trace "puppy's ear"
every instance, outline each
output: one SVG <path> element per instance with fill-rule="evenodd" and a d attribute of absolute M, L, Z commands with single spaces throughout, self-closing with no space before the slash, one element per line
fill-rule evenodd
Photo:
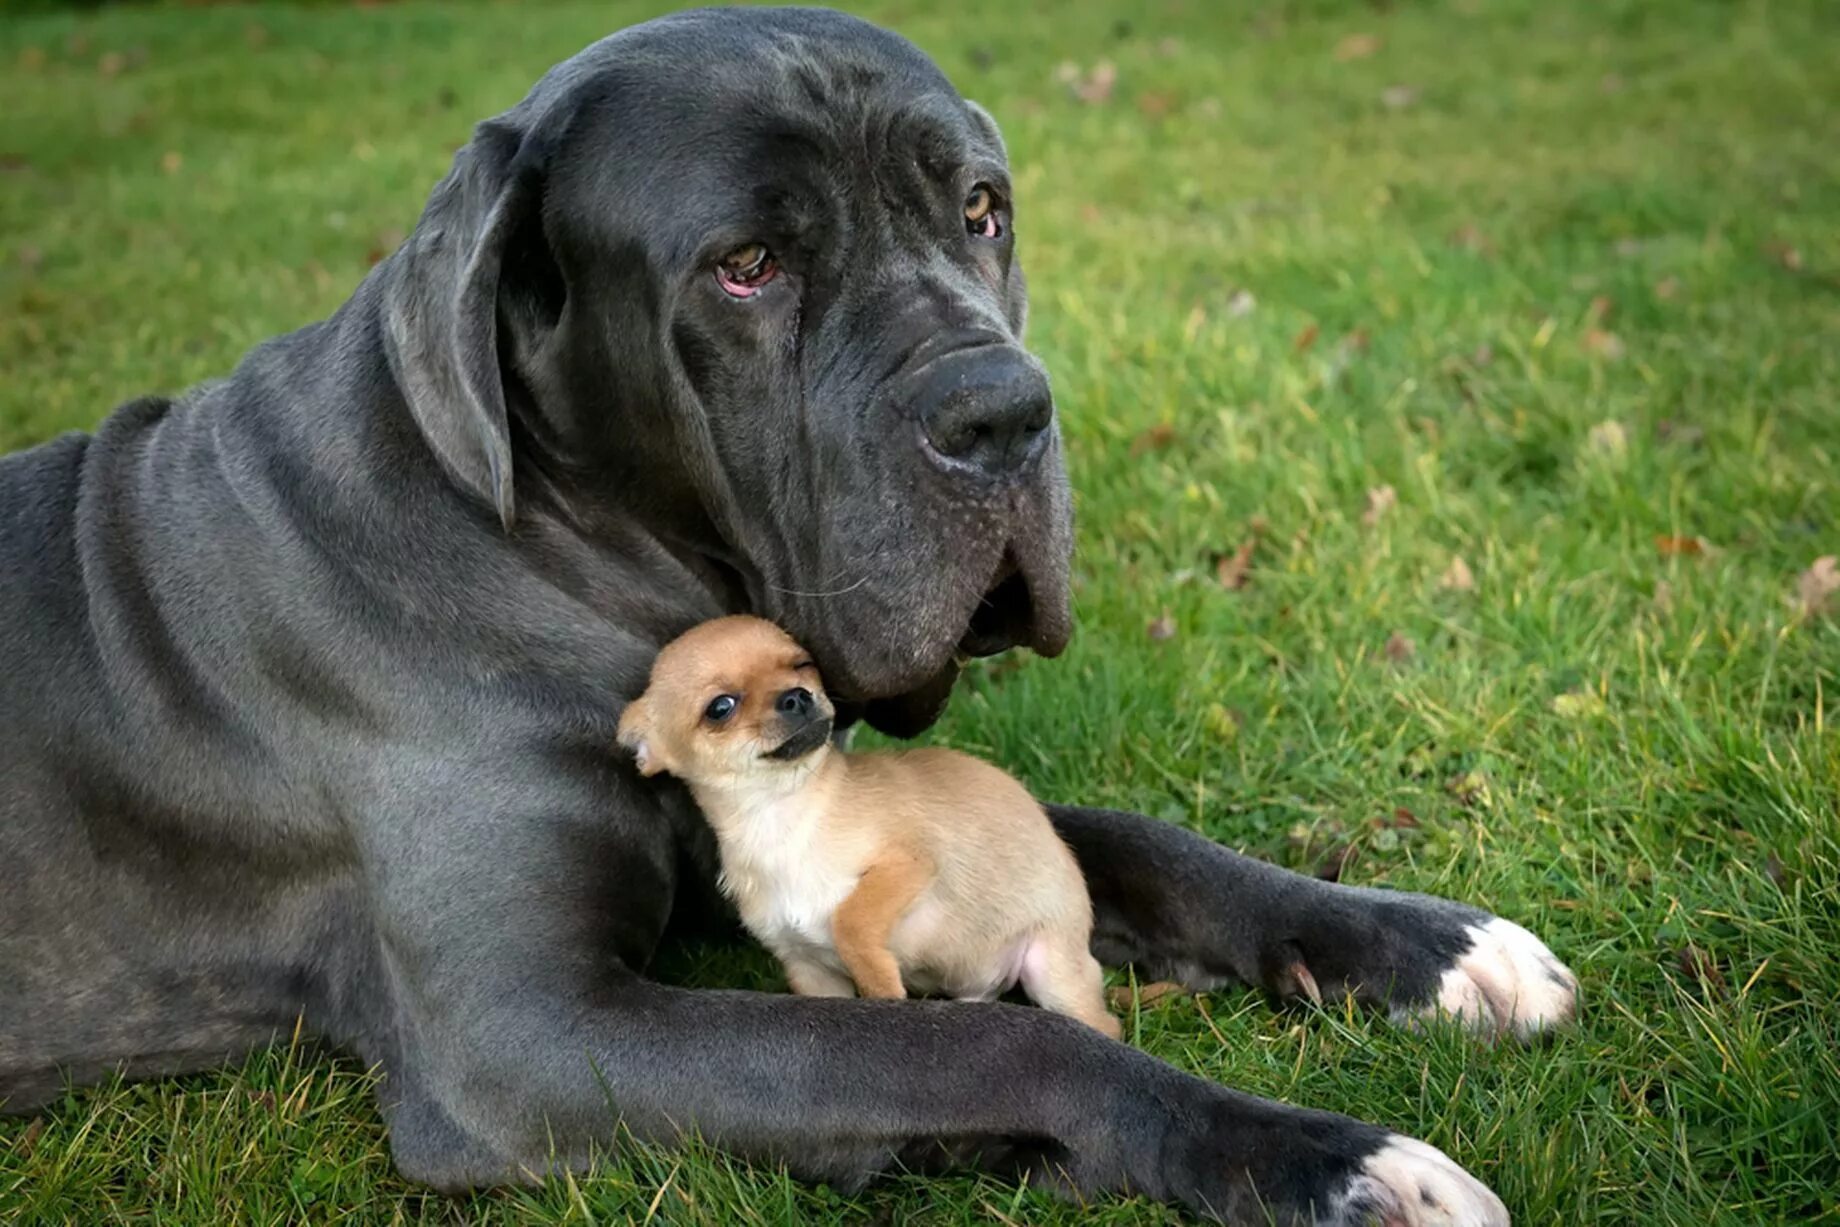
<path fill-rule="evenodd" d="M 420 428 L 453 479 L 492 506 L 508 532 L 515 517 L 511 439 L 502 353 L 530 353 L 539 341 L 524 334 L 553 325 L 560 316 L 563 283 L 543 235 L 541 209 L 545 176 L 545 142 L 526 129 L 545 127 L 543 117 L 525 118 L 515 111 L 478 125 L 471 142 L 459 151 L 449 174 L 435 189 L 416 228 L 383 271 L 386 346 L 393 373 Z"/>
<path fill-rule="evenodd" d="M 665 769 L 659 756 L 653 748 L 650 708 L 643 697 L 628 703 L 618 723 L 617 740 L 620 745 L 634 752 L 637 768 L 642 776 L 650 777 Z"/>

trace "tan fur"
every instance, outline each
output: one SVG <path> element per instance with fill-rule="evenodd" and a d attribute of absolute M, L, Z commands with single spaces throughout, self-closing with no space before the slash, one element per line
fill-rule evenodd
<path fill-rule="evenodd" d="M 750 930 L 781 959 L 795 993 L 825 995 L 905 996 L 908 988 L 970 998 L 993 998 L 1018 980 L 1036 1001 L 1116 1037 L 1119 1025 L 1104 1006 L 1100 968 L 1089 952 L 1091 906 L 1079 868 L 1040 807 L 1018 781 L 986 762 L 945 748 L 848 755 L 827 742 L 792 762 L 768 757 L 798 726 L 775 709 L 780 697 L 796 686 L 810 691 L 824 719 L 832 713 L 814 668 L 798 645 L 770 622 L 738 616 L 703 624 L 666 647 L 654 667 L 649 689 L 622 714 L 619 740 L 635 752 L 644 773 L 669 772 L 687 781 L 719 839 L 724 886 Z M 717 724 L 704 715 L 719 694 L 737 699 L 734 715 Z"/>

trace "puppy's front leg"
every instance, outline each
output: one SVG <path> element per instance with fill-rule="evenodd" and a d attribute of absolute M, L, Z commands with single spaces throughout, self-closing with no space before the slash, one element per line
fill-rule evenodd
<path fill-rule="evenodd" d="M 862 875 L 854 891 L 839 905 L 833 917 L 833 938 L 839 955 L 862 996 L 874 998 L 902 998 L 906 995 L 897 962 L 887 945 L 894 926 L 933 880 L 933 867 L 915 854 L 900 850 L 875 863 Z"/>
<path fill-rule="evenodd" d="M 802 996 L 848 998 L 856 995 L 856 990 L 849 979 L 816 962 L 782 955 L 781 960 L 792 992 Z"/>

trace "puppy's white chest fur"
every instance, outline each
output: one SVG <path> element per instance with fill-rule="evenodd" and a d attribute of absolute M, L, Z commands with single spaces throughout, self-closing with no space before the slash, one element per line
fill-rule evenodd
<path fill-rule="evenodd" d="M 796 794 L 741 806 L 722 823 L 718 833 L 722 860 L 721 889 L 735 902 L 745 925 L 757 938 L 780 956 L 795 955 L 842 970 L 835 953 L 831 919 L 837 907 L 854 890 L 867 854 L 860 841 L 824 828 L 813 804 Z"/>

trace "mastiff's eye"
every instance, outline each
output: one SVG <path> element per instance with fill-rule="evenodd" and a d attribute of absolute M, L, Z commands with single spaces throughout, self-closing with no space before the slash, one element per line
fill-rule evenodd
<path fill-rule="evenodd" d="M 964 204 L 964 214 L 968 232 L 974 236 L 992 239 L 1000 236 L 1001 228 L 994 194 L 987 184 L 977 184 L 969 193 Z"/>
<path fill-rule="evenodd" d="M 751 298 L 778 273 L 779 266 L 768 248 L 759 243 L 749 243 L 734 249 L 721 257 L 717 264 L 716 275 L 719 284 L 731 296 L 739 298 Z"/>
<path fill-rule="evenodd" d="M 738 707 L 738 701 L 734 695 L 724 694 L 716 697 L 706 707 L 704 715 L 709 722 L 719 724 L 730 718 Z"/>

